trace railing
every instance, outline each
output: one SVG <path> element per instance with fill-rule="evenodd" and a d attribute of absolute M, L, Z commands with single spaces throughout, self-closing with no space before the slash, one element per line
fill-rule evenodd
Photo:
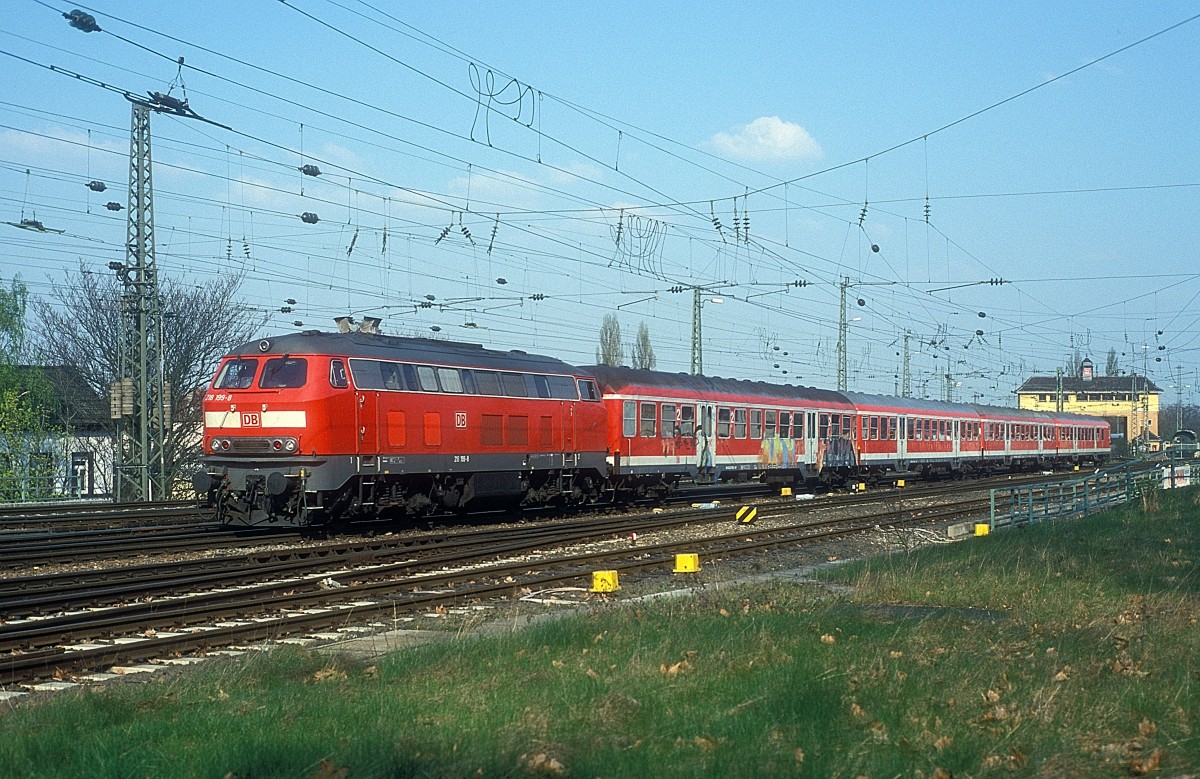
<path fill-rule="evenodd" d="M 62 500 L 78 500 L 82 498 L 94 498 L 100 496 L 85 494 L 81 480 L 73 477 L 53 476 L 7 476 L 0 476 L 0 503 L 23 503 Z"/>
<path fill-rule="evenodd" d="M 1101 471 L 1077 480 L 993 489 L 990 493 L 989 530 L 1011 526 L 1019 526 L 1061 517 L 1088 515 L 1137 499 L 1145 491 L 1187 485 L 1194 477 L 1191 461 L 1157 455 L 1133 461 Z"/>

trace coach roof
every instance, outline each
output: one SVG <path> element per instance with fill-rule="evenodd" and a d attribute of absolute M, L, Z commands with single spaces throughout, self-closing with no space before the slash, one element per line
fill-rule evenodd
<path fill-rule="evenodd" d="M 842 394 L 834 391 L 809 387 L 775 384 L 764 382 L 654 371 L 624 367 L 599 365 L 582 367 L 582 370 L 595 376 L 605 391 L 618 393 L 630 388 L 653 388 L 666 392 L 684 390 L 684 391 L 747 396 L 784 401 L 813 401 L 842 407 L 851 405 L 849 400 Z"/>
<path fill-rule="evenodd" d="M 390 360 L 414 363 L 573 375 L 582 373 L 579 369 L 555 358 L 514 350 L 506 352 L 486 349 L 483 345 L 424 338 L 416 338 L 360 333 L 334 333 L 311 330 L 298 333 L 267 337 L 242 344 L 232 349 L 227 356 L 289 355 L 301 356 L 317 354 L 345 357 Z"/>

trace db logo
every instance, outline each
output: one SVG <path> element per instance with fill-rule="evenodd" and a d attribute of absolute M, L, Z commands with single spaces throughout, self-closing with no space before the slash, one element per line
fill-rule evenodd
<path fill-rule="evenodd" d="M 467 412 L 456 412 L 455 416 L 455 420 L 456 428 L 463 429 L 467 427 Z"/>
<path fill-rule="evenodd" d="M 259 413 L 241 413 L 241 427 L 254 427 L 256 428 L 261 426 L 261 419 Z"/>

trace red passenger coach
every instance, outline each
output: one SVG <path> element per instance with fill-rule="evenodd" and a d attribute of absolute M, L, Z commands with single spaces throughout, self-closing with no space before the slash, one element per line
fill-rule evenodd
<path fill-rule="evenodd" d="M 617 489 L 634 489 L 640 493 L 662 493 L 674 488 L 681 479 L 699 484 L 757 479 L 781 483 L 799 483 L 851 473 L 856 467 L 856 454 L 851 434 L 857 416 L 854 406 L 840 393 L 819 389 L 605 366 L 593 366 L 583 369 L 595 375 L 600 384 L 607 413 L 610 477 Z"/>
<path fill-rule="evenodd" d="M 268 522 L 296 525 L 312 524 L 339 517 L 384 512 L 411 514 L 504 505 L 592 502 L 601 496 L 605 467 L 605 414 L 595 380 L 560 360 L 516 351 L 498 352 L 476 345 L 366 333 L 327 333 L 310 331 L 245 343 L 224 358 L 204 399 L 204 471 L 193 477 L 197 490 L 207 495 L 222 521 L 249 524 Z"/>

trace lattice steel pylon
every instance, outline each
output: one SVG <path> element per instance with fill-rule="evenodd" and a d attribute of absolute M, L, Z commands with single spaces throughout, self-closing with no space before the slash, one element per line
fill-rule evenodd
<path fill-rule="evenodd" d="M 124 284 L 121 306 L 122 333 L 119 348 L 119 378 L 113 389 L 112 415 L 117 421 L 114 500 L 136 502 L 166 499 L 169 495 L 165 456 L 169 405 L 163 373 L 162 322 L 155 255 L 150 119 L 151 103 L 127 95 L 132 104 L 132 110 L 126 262 L 109 264 Z"/>

